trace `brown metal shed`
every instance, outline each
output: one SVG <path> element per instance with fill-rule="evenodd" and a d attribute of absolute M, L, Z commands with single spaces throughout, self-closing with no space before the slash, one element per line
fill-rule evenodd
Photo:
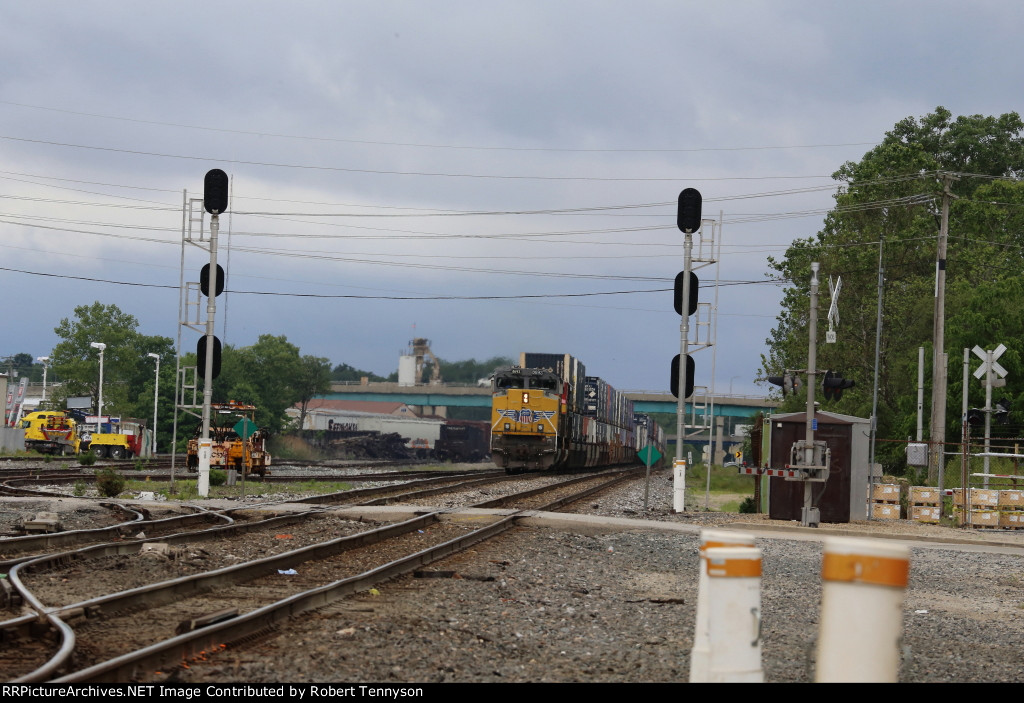
<path fill-rule="evenodd" d="M 846 523 L 852 520 L 864 520 L 867 516 L 867 495 L 869 479 L 870 420 L 823 411 L 816 411 L 817 429 L 814 434 L 815 440 L 825 441 L 831 452 L 830 472 L 827 482 L 812 484 L 812 505 L 819 508 L 821 523 Z M 770 468 L 783 469 L 790 461 L 792 443 L 806 438 L 806 412 L 771 416 L 771 445 Z M 804 497 L 804 482 L 772 476 L 769 487 L 769 518 L 782 520 L 800 520 Z"/>

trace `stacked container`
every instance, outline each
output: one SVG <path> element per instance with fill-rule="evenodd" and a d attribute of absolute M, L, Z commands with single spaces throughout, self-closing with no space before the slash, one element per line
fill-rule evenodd
<path fill-rule="evenodd" d="M 938 523 L 941 516 L 941 497 L 937 488 L 922 486 L 911 486 L 910 491 L 910 520 L 928 523 Z"/>
<path fill-rule="evenodd" d="M 883 484 L 879 483 L 872 486 L 871 517 L 874 519 L 891 520 L 900 519 L 900 484 Z"/>

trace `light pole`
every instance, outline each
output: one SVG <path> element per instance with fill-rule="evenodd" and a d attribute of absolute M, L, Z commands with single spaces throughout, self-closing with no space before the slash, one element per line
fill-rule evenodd
<path fill-rule="evenodd" d="M 47 356 L 42 356 L 35 359 L 43 364 L 43 378 L 42 401 L 46 401 L 46 386 L 47 372 L 49 357 Z"/>
<path fill-rule="evenodd" d="M 148 357 L 155 359 L 156 363 L 155 379 L 154 402 L 153 436 L 152 441 L 152 454 L 155 458 L 157 451 L 157 441 L 156 437 L 157 427 L 157 410 L 158 396 L 159 378 L 160 356 L 155 353 L 148 353 Z"/>
<path fill-rule="evenodd" d="M 100 431 L 102 431 L 103 399 L 103 367 L 104 351 L 107 344 L 100 342 L 91 342 L 90 346 L 99 350 L 99 379 L 98 404 L 97 413 L 99 417 L 99 425 Z"/>

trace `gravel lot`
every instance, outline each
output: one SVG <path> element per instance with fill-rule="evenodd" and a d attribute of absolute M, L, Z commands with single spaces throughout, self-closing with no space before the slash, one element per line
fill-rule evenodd
<path fill-rule="evenodd" d="M 404 577 L 324 609 L 275 638 L 229 652 L 173 676 L 180 681 L 323 682 L 338 681 L 421 682 L 686 682 L 695 616 L 699 527 L 746 521 L 753 535 L 782 534 L 755 540 L 762 550 L 763 670 L 767 682 L 812 682 L 820 600 L 821 537 L 831 533 L 955 540 L 966 544 L 933 544 L 912 550 L 911 577 L 903 611 L 904 653 L 900 668 L 901 682 L 1015 682 L 1024 680 L 1024 617 L 1024 537 L 1019 532 L 960 530 L 900 521 L 827 526 L 817 531 L 773 523 L 762 516 L 694 512 L 676 515 L 671 512 L 671 481 L 653 482 L 649 511 L 644 512 L 642 482 L 584 505 L 586 512 L 675 523 L 674 530 L 613 528 L 578 532 L 551 528 L 519 528 L 509 535 L 427 568 L 447 578 Z"/>

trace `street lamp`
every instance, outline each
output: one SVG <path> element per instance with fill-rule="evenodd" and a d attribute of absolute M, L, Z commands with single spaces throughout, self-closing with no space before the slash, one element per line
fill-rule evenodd
<path fill-rule="evenodd" d="M 46 386 L 47 372 L 49 357 L 47 356 L 36 357 L 36 361 L 37 361 L 43 364 L 43 378 L 42 401 L 46 401 Z"/>
<path fill-rule="evenodd" d="M 157 441 L 156 437 L 157 429 L 157 408 L 158 396 L 159 378 L 160 356 L 155 353 L 148 353 L 147 356 L 156 360 L 154 402 L 153 436 L 152 439 L 152 454 L 155 458 L 157 451 Z"/>
<path fill-rule="evenodd" d="M 107 345 L 101 342 L 91 342 L 90 346 L 99 350 L 99 377 L 98 406 L 97 410 L 99 418 L 100 429 L 102 432 L 103 398 L 103 367 L 104 351 Z"/>

